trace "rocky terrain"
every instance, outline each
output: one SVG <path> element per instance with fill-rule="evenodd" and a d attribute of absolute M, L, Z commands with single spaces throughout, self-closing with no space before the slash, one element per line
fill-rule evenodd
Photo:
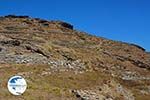
<path fill-rule="evenodd" d="M 0 17 L 0 100 L 67 100 L 149 100 L 150 96 L 150 54 L 143 48 L 137 45 L 110 40 L 104 38 L 93 36 L 84 32 L 81 32 L 74 29 L 73 25 L 65 22 L 59 21 L 49 21 L 37 18 L 31 18 L 27 16 L 21 16 L 9 15 Z M 26 91 L 23 95 L 17 97 L 10 94 L 7 89 L 7 82 L 9 78 L 14 75 L 21 75 L 27 80 L 28 87 Z"/>

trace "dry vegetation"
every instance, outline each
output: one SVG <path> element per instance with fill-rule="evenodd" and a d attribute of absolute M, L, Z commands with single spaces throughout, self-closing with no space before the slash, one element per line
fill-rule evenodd
<path fill-rule="evenodd" d="M 59 21 L 46 21 L 46 20 L 30 18 L 26 16 L 8 16 L 0 18 L 0 90 L 0 100 L 67 100 L 75 100 L 79 99 L 84 100 L 149 100 L 150 96 L 150 55 L 142 47 L 132 44 L 124 43 L 93 36 L 73 29 L 73 26 L 67 23 Z M 22 75 L 27 81 L 28 87 L 25 93 L 21 96 L 16 97 L 10 94 L 7 89 L 7 82 L 9 78 L 14 75 Z"/>

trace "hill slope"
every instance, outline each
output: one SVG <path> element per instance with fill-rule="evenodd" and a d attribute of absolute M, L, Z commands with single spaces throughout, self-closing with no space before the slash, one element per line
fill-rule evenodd
<path fill-rule="evenodd" d="M 142 47 L 132 44 L 124 43 L 93 36 L 86 33 L 77 31 L 73 29 L 73 25 L 65 22 L 59 21 L 50 21 L 44 20 L 37 18 L 31 18 L 27 16 L 21 16 L 7 15 L 9 16 L 0 17 L 0 89 L 0 99 L 13 100 L 17 99 L 20 100 L 60 100 L 74 100 L 78 99 L 93 100 L 148 100 L 150 97 L 150 56 Z M 14 75 L 21 75 L 27 80 L 28 86 L 27 91 L 23 95 L 19 97 L 15 97 L 10 94 L 7 89 L 7 82 L 9 77 Z"/>

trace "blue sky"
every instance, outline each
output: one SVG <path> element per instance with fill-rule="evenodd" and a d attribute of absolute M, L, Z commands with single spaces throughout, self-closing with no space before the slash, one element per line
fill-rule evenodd
<path fill-rule="evenodd" d="M 137 44 L 147 49 L 147 51 L 150 51 L 150 44 L 149 46 L 150 40 L 150 0 L 0 0 L 0 14 L 1 16 L 9 14 L 24 15 L 28 15 L 33 17 L 37 17 L 50 20 L 62 20 L 70 23 L 74 25 L 76 29 L 87 32 L 91 34 L 92 34 L 110 39 L 126 42 L 133 43 Z"/>

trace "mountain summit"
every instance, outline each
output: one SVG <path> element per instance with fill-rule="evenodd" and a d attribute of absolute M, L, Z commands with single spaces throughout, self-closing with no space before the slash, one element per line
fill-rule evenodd
<path fill-rule="evenodd" d="M 150 54 L 146 52 L 144 48 L 134 44 L 126 43 L 110 40 L 104 38 L 93 36 L 84 32 L 81 32 L 74 29 L 73 25 L 62 21 L 49 21 L 37 18 L 32 18 L 28 16 L 21 16 L 9 15 L 0 17 L 0 89 L 0 99 L 13 100 L 17 99 L 22 100 L 26 99 L 29 100 L 33 99 L 38 100 L 61 100 L 59 99 L 68 100 L 79 100 L 77 99 L 86 100 L 148 100 L 150 97 Z M 15 97 L 9 94 L 5 85 L 9 77 L 16 74 L 21 75 L 26 79 L 29 86 L 27 90 L 22 97 Z"/>

